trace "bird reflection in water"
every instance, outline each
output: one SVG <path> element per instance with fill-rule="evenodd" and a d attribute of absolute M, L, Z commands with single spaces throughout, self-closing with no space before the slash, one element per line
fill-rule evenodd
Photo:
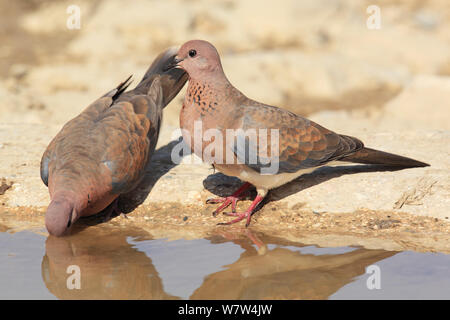
<path fill-rule="evenodd" d="M 138 250 L 126 241 L 129 236 L 145 239 L 147 234 L 137 230 L 132 232 L 127 228 L 126 232 L 108 230 L 103 225 L 102 228 L 95 227 L 89 228 L 70 236 L 61 238 L 49 236 L 46 242 L 46 252 L 42 262 L 42 277 L 49 291 L 60 299 L 177 299 L 164 291 L 162 282 L 151 260 L 145 253 Z M 67 267 L 74 264 L 80 268 L 81 289 L 68 289 L 67 284 L 68 275 Z"/>
<path fill-rule="evenodd" d="M 345 285 L 364 273 L 366 267 L 396 254 L 385 250 L 371 250 L 360 248 L 350 248 L 350 252 L 334 254 L 332 248 L 327 248 L 327 254 L 302 253 L 304 245 L 244 229 L 225 230 L 219 227 L 208 240 L 215 250 L 222 250 L 220 244 L 232 242 L 241 253 L 238 259 L 214 273 L 204 275 L 203 282 L 191 295 L 189 299 L 326 299 Z M 141 252 L 126 240 L 132 237 L 135 241 L 153 241 L 148 233 L 139 229 L 133 230 L 127 229 L 111 230 L 105 225 L 98 227 L 87 228 L 69 237 L 60 238 L 49 236 L 46 242 L 46 253 L 42 262 L 42 277 L 49 291 L 60 299 L 180 299 L 164 291 L 163 281 L 151 260 L 152 252 Z M 67 289 L 67 280 L 69 276 L 66 269 L 71 265 L 80 266 L 81 276 L 81 289 Z M 175 254 L 171 263 L 183 268 L 183 272 L 189 272 Z M 193 245 L 191 254 L 196 256 L 196 249 Z"/>

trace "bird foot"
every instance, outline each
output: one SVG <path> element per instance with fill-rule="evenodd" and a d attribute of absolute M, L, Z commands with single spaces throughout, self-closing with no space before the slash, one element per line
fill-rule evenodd
<path fill-rule="evenodd" d="M 244 226 L 248 227 L 251 221 L 251 217 L 253 213 L 254 213 L 257 206 L 264 198 L 263 196 L 257 195 L 256 197 L 248 209 L 244 212 L 240 213 L 234 212 L 228 213 L 224 213 L 225 215 L 238 217 L 237 218 L 225 223 L 218 223 L 218 225 L 230 225 L 239 222 L 244 219 L 246 218 L 246 225 Z"/>
<path fill-rule="evenodd" d="M 246 211 L 241 213 L 233 212 L 229 213 L 225 213 L 223 214 L 230 216 L 234 216 L 238 218 L 232 220 L 228 222 L 222 223 L 218 223 L 218 225 L 230 225 L 239 222 L 244 219 L 247 218 L 246 225 L 244 226 L 248 227 L 249 223 L 250 225 L 251 216 L 253 212 L 249 210 Z"/>
<path fill-rule="evenodd" d="M 242 200 L 242 197 L 230 196 L 226 197 L 214 198 L 207 199 L 206 203 L 209 204 L 216 204 L 221 203 L 221 204 L 217 209 L 213 211 L 213 216 L 215 216 L 219 213 L 225 209 L 231 204 L 232 210 L 232 212 L 236 212 L 237 201 Z"/>
<path fill-rule="evenodd" d="M 219 213 L 225 209 L 231 204 L 232 208 L 232 212 L 236 212 L 236 209 L 237 201 L 244 199 L 241 195 L 248 189 L 251 187 L 251 183 L 246 183 L 243 185 L 235 192 L 230 196 L 226 197 L 212 198 L 206 200 L 207 205 L 208 204 L 214 204 L 221 203 L 221 204 L 213 213 L 214 218 L 218 213 Z"/>

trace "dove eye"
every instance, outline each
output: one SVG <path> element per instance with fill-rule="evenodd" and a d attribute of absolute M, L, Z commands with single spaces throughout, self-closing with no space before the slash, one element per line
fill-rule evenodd
<path fill-rule="evenodd" d="M 192 50 L 194 49 L 190 50 L 188 54 L 189 54 L 190 57 L 195 57 L 197 53 L 196 50 Z"/>

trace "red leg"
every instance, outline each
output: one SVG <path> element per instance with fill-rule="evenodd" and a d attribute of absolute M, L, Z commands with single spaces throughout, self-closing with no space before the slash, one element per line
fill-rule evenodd
<path fill-rule="evenodd" d="M 257 195 L 254 200 L 250 206 L 245 212 L 241 213 L 227 213 L 227 215 L 234 216 L 238 217 L 237 218 L 231 221 L 224 223 L 219 223 L 219 225 L 228 225 L 236 223 L 244 219 L 245 218 L 247 218 L 246 223 L 246 227 L 248 227 L 250 223 L 251 219 L 251 215 L 252 215 L 256 207 L 264 198 L 263 196 L 259 195 Z"/>
<path fill-rule="evenodd" d="M 262 255 L 266 253 L 267 252 L 267 248 L 265 244 L 255 235 L 252 233 L 250 229 L 246 229 L 246 233 L 248 237 L 252 242 L 254 244 L 258 247 L 257 248 L 258 255 Z"/>
<path fill-rule="evenodd" d="M 226 197 L 215 198 L 207 199 L 206 203 L 208 204 L 223 203 L 213 212 L 213 216 L 215 216 L 226 208 L 231 204 L 232 206 L 232 212 L 236 212 L 236 207 L 237 201 L 241 199 L 241 195 L 252 186 L 251 185 L 250 183 L 246 183 L 243 185 L 230 196 Z"/>

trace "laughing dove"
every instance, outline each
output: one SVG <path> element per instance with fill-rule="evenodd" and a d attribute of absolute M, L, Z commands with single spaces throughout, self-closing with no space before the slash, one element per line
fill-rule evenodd
<path fill-rule="evenodd" d="M 252 214 L 265 197 L 269 190 L 290 182 L 303 174 L 311 172 L 318 167 L 339 161 L 369 164 L 378 164 L 403 168 L 420 167 L 428 166 L 428 164 L 404 157 L 367 148 L 359 139 L 335 133 L 305 118 L 283 109 L 257 102 L 248 98 L 231 84 L 225 76 L 218 53 L 214 46 L 206 41 L 194 40 L 186 42 L 179 50 L 171 68 L 181 68 L 189 74 L 189 83 L 180 116 L 180 126 L 182 130 L 183 138 L 194 153 L 226 175 L 237 177 L 246 183 L 229 197 L 208 200 L 207 203 L 222 203 L 214 212 L 214 216 L 231 204 L 232 212 L 227 215 L 238 217 L 226 224 L 231 224 L 246 218 L 246 225 L 249 225 Z M 256 187 L 257 195 L 253 202 L 245 212 L 235 213 L 236 204 L 243 192 L 252 185 Z M 194 139 L 199 129 L 206 134 L 199 141 Z M 257 133 L 257 138 L 251 137 L 252 130 Z M 210 146 L 214 141 L 215 147 Z"/>
<path fill-rule="evenodd" d="M 95 214 L 110 206 L 107 210 L 118 211 L 117 205 L 118 197 L 132 191 L 142 179 L 144 171 L 149 163 L 157 142 L 162 118 L 162 110 L 172 100 L 187 81 L 187 74 L 182 70 L 167 70 L 167 66 L 173 63 L 176 49 L 170 48 L 157 57 L 135 89 L 126 92 L 131 77 L 87 107 L 82 113 L 67 123 L 50 143 L 42 157 L 40 171 L 42 181 L 48 186 L 51 200 L 46 213 L 45 222 L 48 232 L 53 235 L 62 236 L 78 218 Z"/>

